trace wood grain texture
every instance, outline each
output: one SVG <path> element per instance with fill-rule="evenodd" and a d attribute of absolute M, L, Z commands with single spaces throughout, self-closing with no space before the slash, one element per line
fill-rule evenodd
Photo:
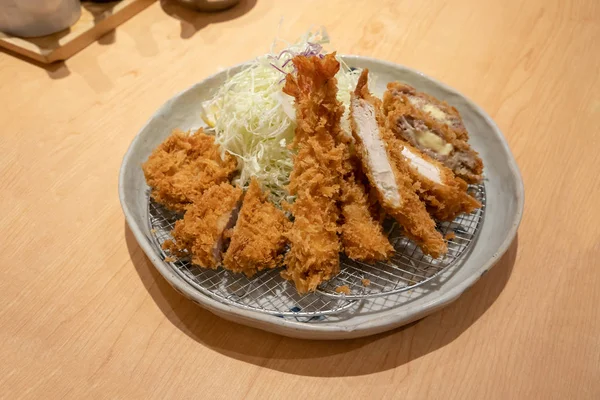
<path fill-rule="evenodd" d="M 94 44 L 64 63 L 42 67 L 0 52 L 0 306 L 0 398 L 208 398 L 213 399 L 268 398 L 599 399 L 600 395 L 600 182 L 600 73 L 600 3 L 595 0 L 385 1 L 247 0 L 239 7 L 221 14 L 195 14 L 169 3 L 155 3 L 118 28 L 112 45 Z M 309 342 L 284 338 L 224 321 L 181 297 L 158 275 L 125 226 L 117 195 L 117 176 L 122 157 L 138 129 L 165 100 L 222 67 L 246 60 L 268 49 L 283 16 L 281 35 L 292 39 L 313 24 L 326 24 L 338 52 L 366 55 L 402 63 L 450 84 L 482 106 L 496 121 L 507 138 L 523 174 L 526 191 L 525 213 L 518 237 L 500 263 L 451 306 L 405 328 L 372 337 L 340 342 Z"/>

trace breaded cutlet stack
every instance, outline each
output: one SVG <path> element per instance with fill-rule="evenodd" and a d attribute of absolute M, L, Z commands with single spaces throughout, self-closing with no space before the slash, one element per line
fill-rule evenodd
<path fill-rule="evenodd" d="M 425 205 L 419 198 L 415 191 L 414 181 L 410 173 L 410 167 L 406 159 L 402 154 L 403 147 L 401 141 L 387 128 L 380 101 L 368 91 L 368 70 L 364 69 L 361 75 L 351 99 L 351 126 L 356 148 L 364 170 L 372 187 L 376 189 L 379 202 L 385 211 L 400 223 L 404 230 L 406 235 L 414 240 L 425 254 L 437 258 L 447 252 L 447 246 L 441 234 L 436 229 L 436 225 L 426 209 Z"/>

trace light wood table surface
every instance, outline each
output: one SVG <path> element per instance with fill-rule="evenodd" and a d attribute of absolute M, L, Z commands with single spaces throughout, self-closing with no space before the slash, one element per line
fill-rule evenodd
<path fill-rule="evenodd" d="M 0 54 L 0 398 L 142 399 L 340 398 L 547 399 L 599 399 L 600 391 L 600 4 L 597 0 L 313 1 L 249 0 L 237 9 L 215 15 L 195 14 L 172 5 L 156 3 L 68 61 L 45 68 L 4 53 Z M 313 342 L 290 339 L 227 322 L 196 306 L 175 292 L 152 267 L 126 226 L 117 195 L 118 168 L 130 141 L 152 113 L 168 98 L 219 69 L 267 52 L 283 16 L 281 35 L 292 39 L 314 24 L 326 26 L 339 53 L 367 55 L 408 65 L 453 86 L 482 106 L 494 118 L 506 136 L 522 172 L 526 190 L 525 214 L 516 240 L 503 260 L 451 306 L 407 327 L 368 338 L 337 342 Z"/>

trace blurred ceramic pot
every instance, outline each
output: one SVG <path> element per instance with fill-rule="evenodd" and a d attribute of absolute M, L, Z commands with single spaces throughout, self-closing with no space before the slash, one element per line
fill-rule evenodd
<path fill-rule="evenodd" d="M 81 17 L 81 5 L 79 0 L 0 0 L 0 31 L 12 35 L 24 37 L 31 37 L 48 35 L 65 29 L 73 25 Z"/>

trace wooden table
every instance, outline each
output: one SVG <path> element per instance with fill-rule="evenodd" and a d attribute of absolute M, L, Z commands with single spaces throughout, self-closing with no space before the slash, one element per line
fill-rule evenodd
<path fill-rule="evenodd" d="M 112 34 L 63 63 L 44 68 L 2 52 L 0 58 L 0 398 L 161 399 L 315 398 L 600 399 L 600 203 L 600 3 L 596 0 L 509 0 L 301 1 L 247 0 L 237 9 L 214 15 L 193 14 L 172 5 L 155 3 Z M 407 327 L 373 337 L 339 342 L 312 342 L 289 339 L 224 321 L 181 297 L 162 279 L 139 248 L 124 221 L 117 195 L 117 176 L 123 154 L 139 128 L 166 99 L 221 68 L 268 51 L 281 17 L 285 19 L 279 34 L 290 39 L 306 31 L 310 24 L 326 24 L 338 52 L 366 55 L 402 63 L 442 80 L 478 102 L 497 122 L 507 138 L 522 171 L 527 195 L 524 218 L 516 241 L 500 263 L 450 307 Z"/>

